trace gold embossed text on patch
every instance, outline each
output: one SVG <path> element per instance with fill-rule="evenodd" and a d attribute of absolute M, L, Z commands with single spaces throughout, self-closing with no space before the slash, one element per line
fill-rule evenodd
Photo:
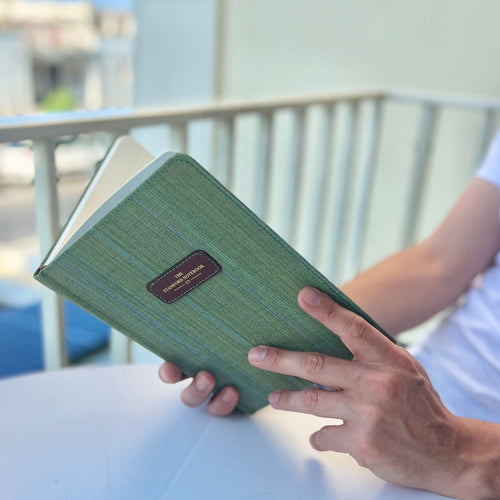
<path fill-rule="evenodd" d="M 170 268 L 162 274 L 147 284 L 147 290 L 165 303 L 173 303 L 214 276 L 221 271 L 220 265 L 204 251 L 200 250 L 196 250 Z"/>

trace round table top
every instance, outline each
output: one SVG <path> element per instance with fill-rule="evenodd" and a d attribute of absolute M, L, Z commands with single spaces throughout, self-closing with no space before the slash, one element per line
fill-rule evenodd
<path fill-rule="evenodd" d="M 156 366 L 129 365 L 124 366 L 75 368 L 1 380 L 0 385 L 1 416 L 0 435 L 0 481 L 2 498 L 17 500 L 31 499 L 121 499 L 155 500 L 230 499 L 289 499 L 370 500 L 435 499 L 444 497 L 423 491 L 399 487 L 380 480 L 345 454 L 317 452 L 309 446 L 308 437 L 313 432 L 332 421 L 312 416 L 280 411 L 265 407 L 249 417 L 239 414 L 224 418 L 211 417 L 203 408 L 187 408 L 180 402 L 179 395 L 186 382 L 171 387 L 158 379 Z"/>

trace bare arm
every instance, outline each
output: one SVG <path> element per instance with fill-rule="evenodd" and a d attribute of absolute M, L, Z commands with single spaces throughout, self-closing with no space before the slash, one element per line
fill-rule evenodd
<path fill-rule="evenodd" d="M 392 333 L 397 333 L 417 325 L 451 304 L 465 291 L 474 277 L 487 268 L 500 248 L 500 192 L 494 185 L 480 179 L 475 179 L 470 184 L 441 225 L 428 239 L 386 259 L 358 276 L 343 286 L 342 290 L 364 309 L 382 326 Z"/>

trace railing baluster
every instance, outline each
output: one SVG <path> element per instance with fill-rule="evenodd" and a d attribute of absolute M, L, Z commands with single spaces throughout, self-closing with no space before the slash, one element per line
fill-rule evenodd
<path fill-rule="evenodd" d="M 40 140 L 33 143 L 35 170 L 35 201 L 37 236 L 39 240 L 41 254 L 46 256 L 59 233 L 59 214 L 55 160 L 55 144 L 53 140 Z M 42 314 L 43 351 L 44 367 L 49 370 L 61 368 L 67 364 L 64 323 L 63 300 L 45 286 L 41 290 L 42 296 L 41 308 Z"/>
<path fill-rule="evenodd" d="M 175 123 L 170 126 L 170 150 L 181 153 L 187 153 L 187 125 L 184 121 L 183 123 Z"/>
<path fill-rule="evenodd" d="M 421 208 L 423 192 L 427 175 L 432 146 L 432 140 L 434 135 L 437 113 L 437 105 L 428 103 L 423 105 L 420 125 L 418 131 L 418 137 L 415 158 L 410 186 L 410 195 L 407 207 L 406 220 L 403 236 L 403 246 L 406 247 L 413 243 L 416 235 L 417 219 Z"/>
<path fill-rule="evenodd" d="M 370 110 L 370 114 L 366 123 L 367 127 L 363 142 L 360 147 L 360 155 L 359 188 L 354 198 L 354 209 L 351 220 L 350 226 L 349 239 L 347 245 L 346 260 L 344 266 L 344 278 L 350 279 L 359 271 L 366 233 L 367 220 L 373 187 L 378 145 L 381 114 L 381 101 L 378 99 L 373 102 L 373 106 Z"/>
<path fill-rule="evenodd" d="M 132 346 L 133 342 L 127 337 L 116 329 L 111 328 L 110 335 L 110 354 L 111 360 L 113 364 L 119 364 L 130 363 L 132 360 Z"/>
<path fill-rule="evenodd" d="M 217 120 L 215 128 L 215 165 L 214 174 L 221 183 L 231 190 L 234 182 L 234 169 L 233 165 L 234 159 L 234 116 L 227 118 Z"/>
<path fill-rule="evenodd" d="M 320 171 L 317 177 L 317 184 L 312 192 L 317 193 L 313 212 L 311 218 L 311 223 L 308 227 L 309 232 L 307 239 L 309 247 L 306 252 L 306 256 L 312 256 L 312 264 L 317 265 L 319 260 L 322 242 L 326 227 L 326 200 L 329 186 L 331 185 L 331 180 L 333 171 L 332 158 L 332 127 L 334 108 L 334 104 L 322 106 L 323 120 L 323 126 L 320 135 L 320 158 L 318 163 Z"/>
<path fill-rule="evenodd" d="M 268 220 L 268 213 L 270 202 L 271 164 L 271 156 L 273 144 L 273 115 L 270 113 L 261 113 L 259 116 L 259 127 L 257 141 L 257 148 L 256 155 L 257 159 L 256 166 L 255 196 L 254 207 L 257 215 L 264 220 Z"/>
<path fill-rule="evenodd" d="M 475 161 L 472 167 L 474 173 L 483 160 L 483 158 L 487 150 L 493 131 L 494 118 L 495 114 L 493 109 L 489 109 L 484 112 L 483 121 L 479 137 L 478 146 Z"/>
<path fill-rule="evenodd" d="M 329 264 L 327 267 L 327 276 L 337 282 L 341 265 L 342 252 L 347 223 L 349 200 L 353 178 L 354 164 L 353 162 L 358 129 L 358 116 L 359 110 L 358 101 L 348 103 L 345 125 L 346 134 L 341 147 L 339 163 L 339 174 L 337 180 L 337 189 L 335 190 L 333 202 L 333 223 L 327 239 L 328 243 L 326 248 L 331 250 L 329 258 Z"/>
<path fill-rule="evenodd" d="M 288 217 L 285 227 L 284 238 L 294 246 L 297 242 L 301 197 L 301 193 L 303 181 L 305 141 L 304 132 L 305 109 L 301 107 L 294 110 L 294 117 L 290 165 L 290 192 L 287 202 L 288 206 L 284 212 Z"/>
<path fill-rule="evenodd" d="M 109 346 L 110 356 L 112 364 L 122 364 L 131 362 L 132 342 L 129 338 L 114 328 L 110 328 Z M 120 130 L 114 130 L 109 132 L 110 147 L 121 137 L 131 134 L 129 129 L 122 129 Z"/>

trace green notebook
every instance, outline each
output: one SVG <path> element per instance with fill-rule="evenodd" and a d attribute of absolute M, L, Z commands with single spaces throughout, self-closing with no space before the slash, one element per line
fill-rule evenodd
<path fill-rule="evenodd" d="M 297 294 L 302 287 L 309 285 L 322 290 L 342 305 L 362 316 L 382 331 L 363 311 L 316 270 L 194 160 L 187 155 L 168 153 L 140 168 L 151 157 L 129 138 L 122 138 L 114 146 L 79 203 L 57 242 L 35 274 L 38 281 L 66 297 L 161 357 L 176 363 L 190 376 L 203 369 L 213 373 L 217 382 L 216 391 L 228 384 L 235 385 L 240 392 L 239 409 L 248 414 L 267 404 L 267 394 L 277 389 L 302 389 L 311 383 L 297 378 L 270 373 L 252 367 L 247 360 L 247 352 L 253 345 L 264 344 L 293 350 L 321 352 L 347 359 L 353 357 L 339 338 L 300 309 L 297 303 Z"/>

